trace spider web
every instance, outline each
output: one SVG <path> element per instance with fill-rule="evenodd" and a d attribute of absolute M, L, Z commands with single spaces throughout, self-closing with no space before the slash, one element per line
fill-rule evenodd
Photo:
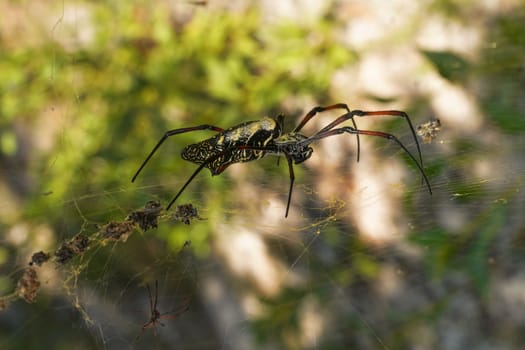
<path fill-rule="evenodd" d="M 524 165 L 520 160 L 525 146 L 520 136 L 485 121 L 482 130 L 455 123 L 452 119 L 442 120 L 442 131 L 428 144 L 422 145 L 425 168 L 431 178 L 433 196 L 429 195 L 414 165 L 393 142 L 362 137 L 361 162 L 355 162 L 356 140 L 353 136 L 333 137 L 316 143 L 313 158 L 295 167 L 296 177 L 289 219 L 284 218 L 289 181 L 286 162 L 269 157 L 257 162 L 233 165 L 220 178 L 203 171 L 175 205 L 192 205 L 198 216 L 188 207 L 181 208 L 177 215 L 154 209 L 167 203 L 195 168 L 172 157 L 181 144 L 202 140 L 208 134 L 198 133 L 172 141 L 176 146 L 165 146 L 133 186 L 129 183 L 126 159 L 108 153 L 94 157 L 86 150 L 86 166 L 73 175 L 79 178 L 63 197 L 58 194 L 58 186 L 41 189 L 21 222 L 6 226 L 5 253 L 11 258 L 2 265 L 5 309 L 0 315 L 3 348 L 53 347 L 118 348 L 238 349 L 279 348 L 468 348 L 502 343 L 519 348 L 524 341 L 520 332 L 522 298 L 522 220 Z M 89 118 L 76 116 L 87 106 L 83 102 L 81 77 L 73 75 L 70 81 L 75 96 L 68 98 L 68 109 L 57 105 L 54 115 L 64 119 L 55 137 L 66 145 L 44 169 L 52 173 L 69 155 L 67 148 L 81 149 L 78 128 L 89 128 Z M 48 26 L 54 34 L 81 40 L 88 28 L 81 6 L 64 2 L 58 18 L 54 16 Z M 357 120 L 359 128 L 392 132 L 414 153 L 416 147 L 403 120 Z M 146 284 L 152 286 L 158 281 L 158 312 L 180 311 L 187 302 L 188 310 L 161 321 L 156 330 L 142 328 L 152 317 Z M 52 49 L 47 58 L 57 80 L 69 72 L 59 66 L 66 53 Z M 115 168 L 115 179 L 107 182 L 90 180 L 92 165 Z M 338 116 L 328 112 L 309 123 L 304 132 L 311 134 Z M 286 124 L 291 124 L 316 102 L 298 101 L 289 110 L 300 109 Z M 115 148 L 138 165 L 148 151 L 149 144 L 132 154 Z M 28 266 L 32 255 L 40 251 L 50 254 L 51 260 Z M 148 143 L 154 144 L 159 130 L 146 130 Z M 227 109 L 219 126 L 233 125 L 241 120 L 229 120 Z M 15 245 L 14 238 L 24 234 L 38 237 Z M 190 122 L 182 117 L 167 124 L 169 128 Z M 73 33 L 57 31 L 68 22 Z M 141 130 L 124 128 L 138 138 Z M 121 125 L 110 124 L 112 135 Z M 126 137 L 118 143 L 137 142 Z M 57 181 L 66 181 L 67 172 Z M 428 120 L 413 120 L 418 125 Z M 31 271 L 36 271 L 39 285 Z"/>

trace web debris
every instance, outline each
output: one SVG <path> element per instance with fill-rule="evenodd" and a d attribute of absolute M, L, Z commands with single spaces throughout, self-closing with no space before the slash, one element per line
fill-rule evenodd
<path fill-rule="evenodd" d="M 176 210 L 173 216 L 174 219 L 188 225 L 190 224 L 190 219 L 197 219 L 202 220 L 204 219 L 199 216 L 197 208 L 193 207 L 194 206 L 190 203 L 188 204 L 178 205 Z"/>
<path fill-rule="evenodd" d="M 23 275 L 18 279 L 15 290 L 11 293 L 0 297 L 0 310 L 7 308 L 8 304 L 19 298 L 29 303 L 35 302 L 41 285 L 36 268 L 42 267 L 46 262 L 53 261 L 59 267 L 64 266 L 76 257 L 82 256 L 91 249 L 104 246 L 110 242 L 125 242 L 132 233 L 137 229 L 144 231 L 157 228 L 159 219 L 162 215 L 163 208 L 158 201 L 148 201 L 144 207 L 131 212 L 121 221 L 113 221 L 98 227 L 98 231 L 90 235 L 80 233 L 69 239 L 65 239 L 54 253 L 40 251 L 33 253 L 27 267 L 23 268 Z M 191 204 L 179 205 L 172 218 L 190 225 L 190 219 L 196 218 L 201 219 L 196 208 Z M 74 273 L 75 279 L 82 269 L 80 266 Z M 187 241 L 184 246 L 188 245 Z"/>

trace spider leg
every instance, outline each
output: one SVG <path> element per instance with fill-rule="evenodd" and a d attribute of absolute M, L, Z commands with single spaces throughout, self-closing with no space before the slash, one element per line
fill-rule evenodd
<path fill-rule="evenodd" d="M 189 178 L 172 200 L 170 202 L 166 208 L 166 210 L 169 210 L 174 203 L 182 193 L 189 184 L 202 169 L 208 164 L 212 162 L 223 154 L 225 152 L 222 152 L 210 158 L 201 164 L 199 166 Z"/>
<path fill-rule="evenodd" d="M 146 285 L 147 289 L 149 298 L 150 310 L 150 312 L 153 313 L 153 309 L 154 311 L 156 306 L 154 307 L 153 301 L 150 288 L 149 284 Z"/>
<path fill-rule="evenodd" d="M 365 135 L 376 136 L 391 140 L 397 143 L 405 152 L 412 160 L 416 165 L 422 175 L 422 176 L 430 194 L 432 194 L 431 186 L 422 166 L 404 145 L 397 137 L 391 134 L 379 131 L 360 130 L 348 126 L 324 131 L 322 131 L 307 139 L 301 142 L 307 144 L 320 139 L 327 137 L 341 134 L 345 133 Z"/>
<path fill-rule="evenodd" d="M 157 309 L 158 295 L 158 280 L 155 280 L 155 296 L 152 311 L 156 314 Z"/>
<path fill-rule="evenodd" d="M 222 128 L 212 125 L 205 124 L 199 126 L 184 128 L 176 129 L 167 131 L 158 142 L 144 161 L 135 174 L 130 182 L 134 182 L 135 180 L 146 164 L 157 150 L 167 138 L 175 135 L 184 133 L 189 132 L 201 130 L 212 130 L 218 132 L 222 132 L 223 130 Z"/>
<path fill-rule="evenodd" d="M 160 314 L 160 317 L 167 319 L 174 319 L 178 317 L 181 314 L 189 310 L 189 305 L 190 299 L 186 298 L 183 303 L 182 306 L 175 310 L 168 311 L 164 313 Z"/>
<path fill-rule="evenodd" d="M 327 106 L 319 106 L 315 107 L 306 114 L 298 125 L 294 129 L 292 132 L 299 132 L 313 117 L 319 113 L 326 111 L 337 109 L 343 109 L 348 112 L 344 115 L 351 113 L 351 112 L 347 104 L 341 103 L 331 105 Z M 360 141 L 359 136 L 360 135 L 356 134 L 357 142 L 357 162 L 359 162 L 360 156 Z M 355 129 L 358 129 L 355 121 L 352 116 L 347 119 L 351 119 L 353 125 Z M 325 127 L 323 130 L 327 128 Z"/>
<path fill-rule="evenodd" d="M 289 209 L 291 201 L 293 186 L 295 178 L 294 173 L 292 160 L 291 156 L 286 153 L 285 153 L 288 163 L 289 171 L 290 183 L 289 192 L 286 210 L 285 215 L 285 219 L 288 215 Z"/>
<path fill-rule="evenodd" d="M 319 113 L 320 113 L 331 110 L 338 109 L 344 109 L 348 112 L 350 112 L 349 108 L 346 104 L 342 103 L 332 104 L 334 105 L 324 106 L 317 106 L 313 108 L 304 116 L 300 123 L 296 126 L 292 132 L 298 132 L 315 116 Z"/>
<path fill-rule="evenodd" d="M 277 117 L 277 122 L 280 126 L 281 130 L 284 130 L 284 120 L 285 116 L 283 114 L 279 114 Z M 277 167 L 279 164 L 280 156 L 278 154 L 277 159 Z"/>
<path fill-rule="evenodd" d="M 179 191 L 175 196 L 170 202 L 166 208 L 166 210 L 169 210 L 174 203 L 182 193 L 189 184 L 202 169 L 220 157 L 224 155 L 228 152 L 230 152 L 235 149 L 238 149 L 245 146 L 241 146 L 237 147 L 232 147 L 216 154 L 215 155 L 210 157 L 205 161 L 199 165 L 199 166 L 189 178 Z M 213 175 L 217 175 L 219 174 L 226 169 L 226 165 L 216 173 Z"/>
<path fill-rule="evenodd" d="M 260 146 L 240 145 L 238 146 L 232 147 L 217 154 L 209 158 L 198 167 L 194 172 L 167 206 L 166 210 L 169 210 L 174 203 L 182 193 L 184 190 L 195 177 L 203 168 L 228 152 L 235 150 L 243 149 L 248 150 L 259 150 L 267 152 L 271 152 L 275 154 L 280 153 L 276 147 L 266 146 Z M 287 159 L 289 167 L 290 181 L 290 186 L 288 199 L 285 217 L 287 217 L 291 200 L 293 185 L 295 178 L 293 169 L 292 158 L 286 153 L 284 153 Z M 220 171 L 221 173 L 225 168 Z"/>
<path fill-rule="evenodd" d="M 289 171 L 290 184 L 287 205 L 285 213 L 285 219 L 288 215 L 291 201 L 293 186 L 295 178 L 293 167 L 293 160 L 291 156 L 287 153 L 283 152 L 279 152 L 276 147 L 266 146 L 240 146 L 237 148 L 241 149 L 260 150 L 268 152 L 272 152 L 275 154 L 285 153 L 284 154 L 286 157 L 288 163 Z"/>
<path fill-rule="evenodd" d="M 392 110 L 370 111 L 353 110 L 341 116 L 319 131 L 316 135 L 332 129 L 336 126 L 350 119 L 353 121 L 355 116 L 363 117 L 368 116 L 399 116 L 405 118 L 410 128 L 415 141 L 418 153 L 421 168 L 423 168 L 423 163 L 422 156 L 419 143 L 412 123 L 409 117 L 406 113 L 402 111 Z M 358 130 L 357 128 L 354 122 L 354 129 Z"/>
<path fill-rule="evenodd" d="M 290 183 L 289 192 L 285 214 L 285 219 L 288 215 L 291 202 L 293 186 L 295 178 L 293 167 L 293 160 L 291 156 L 287 153 L 283 152 L 279 152 L 276 147 L 266 146 L 240 146 L 237 148 L 241 149 L 260 150 L 277 154 L 284 153 L 288 162 L 289 172 Z"/>
<path fill-rule="evenodd" d="M 239 149 L 263 150 L 269 150 L 269 148 L 265 146 L 258 147 L 254 146 L 240 145 L 238 146 L 231 147 L 210 157 L 203 162 L 199 166 L 189 178 L 172 200 L 171 200 L 166 209 L 169 210 L 174 203 L 199 172 L 205 167 L 219 158 L 223 156 L 229 152 Z M 213 175 L 217 175 L 223 172 L 229 164 L 223 167 L 216 173 Z"/>

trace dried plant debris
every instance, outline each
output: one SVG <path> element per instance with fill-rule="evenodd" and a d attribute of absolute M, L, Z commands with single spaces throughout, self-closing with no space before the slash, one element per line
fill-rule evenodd
<path fill-rule="evenodd" d="M 126 242 L 129 236 L 133 232 L 134 224 L 130 221 L 124 221 L 122 222 L 111 222 L 103 226 L 101 230 L 102 236 L 103 239 L 111 241 L 119 241 Z"/>
<path fill-rule="evenodd" d="M 441 123 L 439 119 L 435 119 L 423 124 L 417 126 L 417 133 L 422 139 L 424 143 L 431 143 L 440 131 L 441 129 Z"/>
<path fill-rule="evenodd" d="M 74 251 L 66 244 L 68 243 L 63 243 L 58 249 L 55 253 L 56 262 L 60 264 L 64 264 L 74 257 Z"/>
<path fill-rule="evenodd" d="M 176 210 L 173 215 L 174 219 L 182 222 L 187 225 L 191 224 L 190 223 L 190 219 L 196 218 L 197 219 L 203 219 L 199 216 L 197 208 L 195 207 L 190 203 L 188 204 L 178 205 Z"/>
<path fill-rule="evenodd" d="M 70 260 L 76 255 L 80 254 L 87 250 L 88 246 L 89 248 L 90 241 L 88 236 L 82 234 L 78 234 L 70 240 L 68 242 L 64 242 L 58 249 L 55 254 L 56 261 L 60 264 L 64 264 Z"/>
<path fill-rule="evenodd" d="M 33 254 L 29 263 L 30 266 L 36 265 L 37 266 L 42 266 L 43 263 L 47 262 L 50 258 L 50 254 L 46 253 L 42 251 L 40 251 Z"/>
<path fill-rule="evenodd" d="M 145 231 L 151 228 L 158 228 L 158 217 L 162 210 L 162 208 L 159 201 L 150 201 L 146 203 L 145 207 L 137 210 L 130 213 L 126 219 L 138 225 L 141 229 Z"/>
<path fill-rule="evenodd" d="M 89 247 L 90 241 L 88 236 L 82 234 L 78 234 L 69 241 L 69 245 L 73 251 L 77 254 L 83 253 Z"/>
<path fill-rule="evenodd" d="M 17 283 L 17 291 L 18 295 L 29 303 L 33 303 L 37 295 L 40 285 L 37 274 L 34 268 L 29 267 L 24 270 L 24 273 Z"/>

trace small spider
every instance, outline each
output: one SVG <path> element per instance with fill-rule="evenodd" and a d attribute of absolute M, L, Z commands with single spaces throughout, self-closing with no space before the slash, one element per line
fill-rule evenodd
<path fill-rule="evenodd" d="M 145 331 L 146 329 L 153 328 L 154 336 L 157 336 L 157 325 L 166 326 L 159 320 L 164 319 L 174 319 L 189 309 L 188 301 L 185 301 L 181 308 L 177 310 L 167 311 L 169 312 L 162 313 L 157 309 L 158 293 L 158 282 L 156 279 L 155 284 L 155 291 L 154 300 L 152 297 L 151 290 L 149 284 L 145 285 L 147 286 L 150 308 L 151 313 L 150 318 L 142 327 L 142 331 Z"/>
<path fill-rule="evenodd" d="M 313 150 L 309 144 L 324 138 L 345 133 L 357 135 L 357 161 L 359 161 L 360 147 L 359 136 L 364 135 L 380 137 L 396 142 L 414 162 L 421 174 L 430 194 L 432 194 L 431 186 L 423 169 L 423 163 L 420 148 L 413 125 L 405 112 L 395 110 L 373 111 L 350 110 L 346 104 L 340 103 L 324 107 L 315 107 L 305 115 L 299 124 L 290 133 L 283 133 L 283 124 L 284 116 L 280 115 L 276 118 L 266 117 L 260 120 L 245 122 L 227 129 L 208 124 L 171 130 L 166 132 L 149 154 L 132 178 L 132 183 L 156 151 L 167 138 L 178 134 L 202 130 L 211 130 L 217 132 L 215 136 L 185 147 L 181 153 L 183 159 L 199 165 L 198 167 L 167 206 L 168 210 L 200 171 L 204 168 L 208 168 L 213 176 L 221 174 L 231 164 L 251 161 L 260 159 L 267 154 L 278 155 L 284 155 L 288 163 L 290 183 L 285 217 L 288 216 L 294 180 L 293 164 L 299 164 L 311 157 Z M 377 116 L 381 115 L 396 116 L 406 119 L 416 144 L 419 157 L 419 162 L 396 136 L 381 131 L 361 130 L 357 128 L 354 117 Z M 345 109 L 345 113 L 311 136 L 306 136 L 298 132 L 317 114 L 332 109 Z M 350 119 L 354 126 L 335 127 Z"/>
<path fill-rule="evenodd" d="M 431 143 L 433 140 L 441 130 L 441 123 L 439 119 L 435 119 L 423 124 L 417 126 L 417 134 L 422 138 L 424 143 Z"/>

